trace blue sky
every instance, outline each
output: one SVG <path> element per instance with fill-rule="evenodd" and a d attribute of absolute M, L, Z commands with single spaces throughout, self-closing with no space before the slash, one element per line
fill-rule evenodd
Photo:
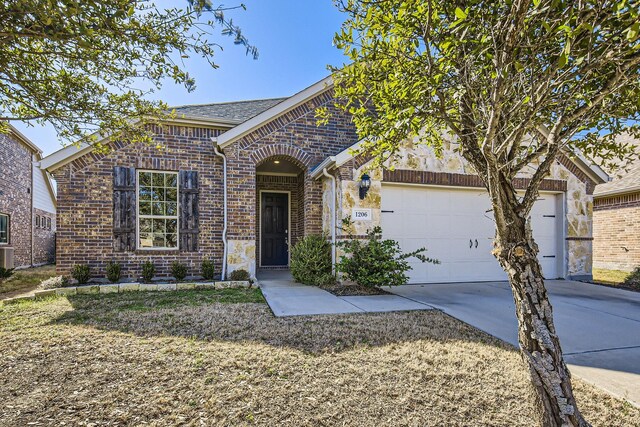
<path fill-rule="evenodd" d="M 196 78 L 197 89 L 189 94 L 182 86 L 177 86 L 169 82 L 153 97 L 162 99 L 170 105 L 179 105 L 277 97 L 292 95 L 328 75 L 327 64 L 338 65 L 344 62 L 342 53 L 332 45 L 332 38 L 344 18 L 330 0 L 242 0 L 237 3 L 225 2 L 224 6 L 231 6 L 243 2 L 247 7 L 247 11 L 237 10 L 229 13 L 235 24 L 239 25 L 251 43 L 258 47 L 260 55 L 257 61 L 246 55 L 244 49 L 233 45 L 232 40 L 216 33 L 214 40 L 222 44 L 224 48 L 215 59 L 220 68 L 212 69 L 205 61 L 193 59 L 187 63 L 189 72 Z M 12 123 L 42 149 L 46 156 L 62 147 L 51 127 L 27 126 L 21 123 Z"/>

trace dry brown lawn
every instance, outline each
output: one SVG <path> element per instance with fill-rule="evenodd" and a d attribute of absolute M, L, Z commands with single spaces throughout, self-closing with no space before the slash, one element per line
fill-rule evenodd
<path fill-rule="evenodd" d="M 593 268 L 593 281 L 598 282 L 609 284 L 618 284 L 623 283 L 629 274 L 629 272 L 618 270 L 612 270 Z"/>
<path fill-rule="evenodd" d="M 44 265 L 46 266 L 35 267 L 26 269 L 16 270 L 12 276 L 4 281 L 0 282 L 0 299 L 9 298 L 31 292 L 37 288 L 40 282 L 53 276 L 55 276 L 55 265 Z"/>
<path fill-rule="evenodd" d="M 145 425 L 160 426 L 260 425 L 274 426 L 535 426 L 527 375 L 516 350 L 440 312 L 419 312 L 286 318 L 274 318 L 266 304 L 240 301 L 262 301 L 256 290 L 219 292 L 197 291 L 166 294 L 123 294 L 62 298 L 0 307 L 0 426 L 52 425 L 85 426 Z M 640 410 L 575 379 L 576 394 L 583 411 L 595 426 L 640 426 Z"/>

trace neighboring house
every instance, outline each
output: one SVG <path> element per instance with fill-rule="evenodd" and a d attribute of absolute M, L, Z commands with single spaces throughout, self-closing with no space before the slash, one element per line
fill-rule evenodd
<path fill-rule="evenodd" d="M 289 98 L 177 107 L 177 118 L 154 128 L 156 142 L 163 148 L 117 140 L 108 141 L 113 150 L 107 154 L 92 151 L 92 146 L 68 147 L 44 159 L 42 165 L 55 176 L 58 184 L 58 271 L 67 274 L 74 264 L 89 263 L 96 275 L 103 275 L 106 263 L 113 260 L 121 262 L 125 276 L 139 276 L 142 262 L 152 259 L 160 275 L 168 275 L 172 261 L 187 263 L 192 274 L 199 274 L 202 259 L 214 259 L 222 270 L 247 269 L 253 276 L 258 268 L 288 268 L 290 246 L 307 234 L 326 232 L 330 237 L 345 216 L 355 218 L 356 235 L 363 235 L 367 229 L 380 223 L 386 236 L 398 240 L 405 251 L 427 246 L 429 256 L 440 259 L 441 265 L 412 263 L 411 283 L 506 279 L 491 252 L 494 229 L 487 196 L 479 180 L 455 149 L 455 141 L 448 143 L 440 160 L 429 148 L 408 141 L 394 162 L 395 170 L 372 170 L 368 195 L 360 199 L 362 175 L 368 169 L 367 159 L 349 154 L 358 141 L 350 116 L 335 109 L 331 79 L 327 78 Z M 607 178 L 601 170 L 589 166 L 584 160 L 561 155 L 542 185 L 543 192 L 533 212 L 534 233 L 540 247 L 540 256 L 546 277 L 591 278 L 592 194 L 594 186 Z M 315 109 L 326 105 L 332 114 L 328 125 L 316 126 Z M 516 179 L 519 188 L 527 186 L 526 176 Z M 336 240 L 343 237 L 343 230 L 337 230 Z M 225 173 L 228 192 L 224 192 Z"/>
<path fill-rule="evenodd" d="M 4 258 L 7 251 L 13 251 L 14 267 L 26 267 L 55 262 L 56 201 L 53 184 L 47 173 L 39 168 L 38 164 L 42 156 L 42 151 L 11 125 L 9 134 L 0 134 L 0 249 Z"/>
<path fill-rule="evenodd" d="M 597 186 L 594 193 L 594 225 L 593 229 L 594 241 L 594 267 L 597 268 L 630 271 L 636 267 L 640 266 L 640 161 L 637 160 L 621 170 L 611 174 L 613 179 L 609 182 Z M 620 142 L 640 145 L 637 141 L 625 136 L 620 138 Z"/>

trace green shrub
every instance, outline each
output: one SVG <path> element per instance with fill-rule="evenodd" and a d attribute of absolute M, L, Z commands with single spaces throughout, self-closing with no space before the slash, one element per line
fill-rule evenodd
<path fill-rule="evenodd" d="M 215 264 L 213 260 L 203 260 L 202 263 L 202 275 L 205 280 L 214 280 L 216 275 L 215 272 Z"/>
<path fill-rule="evenodd" d="M 176 261 L 172 263 L 171 268 L 171 272 L 173 277 L 178 281 L 183 281 L 187 274 L 187 266 L 177 261 Z"/>
<path fill-rule="evenodd" d="M 229 280 L 236 281 L 246 281 L 250 279 L 250 275 L 248 271 L 243 269 L 239 269 L 232 271 L 228 276 Z"/>
<path fill-rule="evenodd" d="M 69 279 L 65 276 L 55 276 L 48 279 L 42 281 L 39 286 L 40 289 L 52 289 L 66 287 L 70 286 Z"/>
<path fill-rule="evenodd" d="M 5 267 L 0 267 L 0 282 L 4 281 L 4 280 L 9 278 L 14 274 L 14 270 L 13 268 L 9 269 L 3 268 Z"/>
<path fill-rule="evenodd" d="M 634 269 L 625 279 L 624 284 L 633 288 L 638 289 L 640 290 L 640 266 Z"/>
<path fill-rule="evenodd" d="M 348 218 L 344 223 L 347 227 L 348 233 L 348 239 L 338 242 L 337 246 L 341 248 L 346 255 L 341 257 L 336 266 L 337 270 L 345 274 L 346 278 L 360 285 L 370 287 L 393 286 L 406 284 L 408 280 L 406 273 L 410 268 L 407 258 L 414 257 L 423 262 L 438 264 L 440 261 L 424 256 L 425 248 L 421 248 L 415 251 L 402 254 L 398 242 L 388 239 L 382 239 L 382 228 L 377 226 L 367 232 L 365 241 L 353 237 L 351 223 Z"/>
<path fill-rule="evenodd" d="M 107 264 L 106 268 L 106 272 L 107 278 L 111 283 L 116 283 L 120 280 L 121 276 L 121 265 L 116 262 L 112 261 Z"/>
<path fill-rule="evenodd" d="M 78 264 L 73 266 L 71 274 L 74 279 L 81 285 L 87 283 L 91 277 L 91 273 L 89 265 L 85 264 Z"/>
<path fill-rule="evenodd" d="M 150 283 L 155 275 L 155 266 L 152 261 L 147 261 L 142 264 L 142 281 L 145 283 Z"/>
<path fill-rule="evenodd" d="M 331 284 L 335 282 L 335 278 L 332 272 L 331 244 L 324 235 L 308 235 L 293 246 L 291 253 L 291 257 L 290 270 L 293 277 L 297 282 L 309 285 L 319 286 Z"/>

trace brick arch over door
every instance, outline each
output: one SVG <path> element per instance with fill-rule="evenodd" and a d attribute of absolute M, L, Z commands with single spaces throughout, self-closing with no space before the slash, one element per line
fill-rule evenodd
<path fill-rule="evenodd" d="M 304 172 L 309 171 L 313 163 L 313 159 L 311 155 L 305 151 L 297 147 L 284 144 L 269 144 L 271 145 L 264 146 L 251 153 L 251 158 L 255 166 L 257 167 L 268 160 L 280 158 L 290 161 L 300 168 Z"/>

